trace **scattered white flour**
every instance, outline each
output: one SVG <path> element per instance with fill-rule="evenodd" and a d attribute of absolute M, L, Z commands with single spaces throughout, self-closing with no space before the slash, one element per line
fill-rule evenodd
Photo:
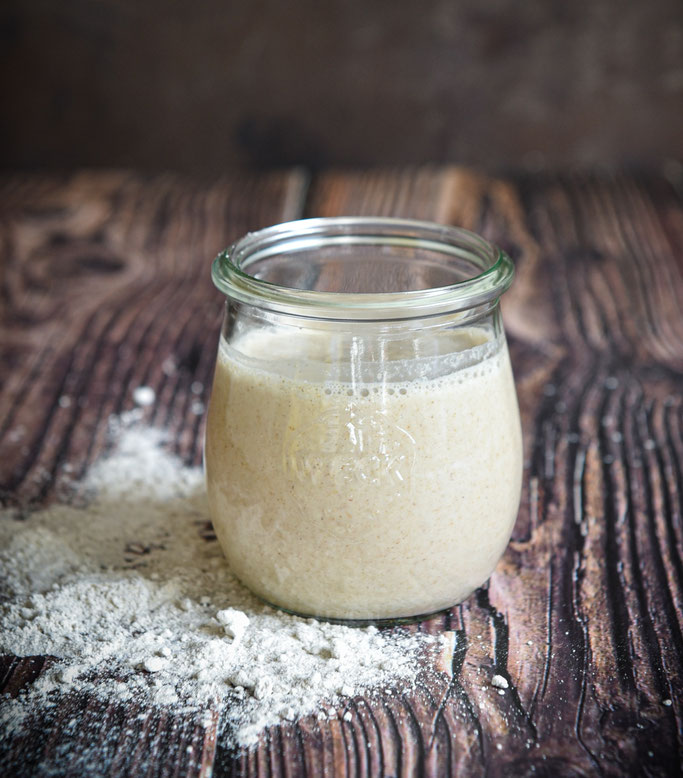
<path fill-rule="evenodd" d="M 155 402 L 156 396 L 154 389 L 148 386 L 137 386 L 133 392 L 133 399 L 136 404 L 142 406 L 147 406 L 151 405 Z"/>
<path fill-rule="evenodd" d="M 264 727 L 308 713 L 334 716 L 342 698 L 377 688 L 415 683 L 419 672 L 428 672 L 446 640 L 401 629 L 352 628 L 289 616 L 260 603 L 231 575 L 208 521 L 202 471 L 187 468 L 160 448 L 161 434 L 147 428 L 123 430 L 115 453 L 97 464 L 78 488 L 71 504 L 57 504 L 19 521 L 9 510 L 0 514 L 0 652 L 18 655 L 51 655 L 59 659 L 14 701 L 5 697 L 0 722 L 8 732 L 18 728 L 26 715 L 56 703 L 61 693 L 86 692 L 108 700 L 134 700 L 144 705 L 173 706 L 174 710 L 221 710 L 226 736 L 236 745 L 252 745 Z"/>
<path fill-rule="evenodd" d="M 503 676 L 497 674 L 492 677 L 491 684 L 492 686 L 502 690 L 509 688 L 509 684 L 506 678 Z"/>

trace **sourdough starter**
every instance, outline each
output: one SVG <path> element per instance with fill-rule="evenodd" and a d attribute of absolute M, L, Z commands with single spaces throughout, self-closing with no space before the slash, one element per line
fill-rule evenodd
<path fill-rule="evenodd" d="M 509 541 L 519 502 L 522 464 L 521 434 L 515 390 L 505 340 L 475 328 L 452 334 L 444 349 L 443 335 L 427 361 L 396 358 L 391 365 L 392 380 L 373 381 L 353 370 L 353 363 L 334 370 L 327 355 L 334 351 L 324 333 L 249 332 L 230 346 L 221 342 L 207 426 L 206 467 L 210 508 L 216 532 L 233 572 L 252 590 L 270 603 L 302 614 L 341 619 L 399 618 L 435 612 L 461 600 L 488 578 Z"/>

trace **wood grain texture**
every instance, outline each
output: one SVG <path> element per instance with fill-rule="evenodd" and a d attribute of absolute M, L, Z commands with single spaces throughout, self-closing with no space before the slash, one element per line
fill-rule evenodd
<path fill-rule="evenodd" d="M 496 180 L 451 167 L 374 172 L 289 173 L 230 179 L 202 187 L 171 177 L 144 179 L 127 173 L 83 174 L 60 178 L 9 178 L 3 183 L 0 222 L 3 386 L 0 395 L 0 475 L 5 503 L 26 507 L 58 497 L 62 475 L 79 476 L 106 446 L 108 416 L 132 408 L 132 388 L 147 383 L 157 391 L 157 404 L 145 411 L 145 420 L 169 429 L 177 452 L 188 462 L 200 461 L 203 416 L 192 412 L 193 401 L 206 399 L 222 305 L 208 278 L 208 260 L 232 238 L 250 228 L 298 215 L 389 214 L 437 220 L 471 228 L 503 246 L 517 263 L 517 281 L 503 301 L 523 420 L 526 454 L 523 501 L 511 544 L 488 584 L 459 606 L 412 629 L 457 632 L 452 678 L 433 681 L 413 693 L 348 701 L 351 721 L 306 719 L 265 732 L 256 750 L 234 754 L 225 748 L 212 725 L 75 698 L 0 759 L 13 775 L 82 774 L 79 746 L 109 732 L 92 775 L 142 775 L 292 776 L 305 775 L 673 776 L 682 772 L 683 638 L 683 429 L 683 203 L 662 180 L 581 177 Z M 0 669 L 0 688 L 13 695 L 40 675 L 44 658 L 6 659 Z M 494 672 L 508 679 L 511 689 L 500 696 L 489 684 Z"/>

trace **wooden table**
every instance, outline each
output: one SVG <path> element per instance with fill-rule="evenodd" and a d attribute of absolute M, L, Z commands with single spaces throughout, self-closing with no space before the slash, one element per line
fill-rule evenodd
<path fill-rule="evenodd" d="M 125 172 L 84 172 L 60 177 L 16 175 L 2 179 L 0 224 L 2 317 L 0 414 L 2 495 L 7 505 L 35 506 L 58 497 L 64 468 L 81 475 L 106 446 L 107 417 L 132 407 L 132 388 L 152 385 L 159 401 L 146 410 L 146 422 L 170 429 L 176 452 L 187 462 L 201 462 L 202 418 L 187 411 L 199 383 L 207 400 L 223 303 L 209 279 L 209 262 L 219 249 L 246 231 L 283 220 L 315 215 L 370 214 L 410 216 L 465 226 L 502 245 L 516 261 L 518 276 L 503 303 L 523 417 L 526 457 L 522 505 L 510 547 L 486 587 L 421 628 L 455 630 L 458 640 L 451 683 L 353 708 L 352 721 L 303 722 L 269 730 L 250 753 L 232 754 L 201 722 L 88 700 L 63 715 L 77 718 L 77 727 L 39 726 L 0 756 L 6 775 L 81 775 L 74 767 L 81 744 L 97 742 L 103 727 L 120 733 L 90 766 L 93 775 L 170 776 L 247 775 L 672 775 L 681 771 L 683 698 L 683 418 L 683 210 L 680 193 L 662 179 L 569 176 L 496 180 L 452 167 L 362 173 L 290 171 L 234 176 L 203 186 L 170 176 L 145 177 Z M 0 667 L 0 688 L 13 695 L 40 676 L 44 658 L 7 658 Z M 513 691 L 499 697 L 483 686 L 480 672 L 508 677 Z M 161 369 L 168 356 L 180 367 L 171 377 Z M 64 395 L 75 399 L 67 408 L 57 400 Z"/>

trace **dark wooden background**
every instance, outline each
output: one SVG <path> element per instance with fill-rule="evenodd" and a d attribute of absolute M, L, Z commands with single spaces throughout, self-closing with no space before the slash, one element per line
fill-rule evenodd
<path fill-rule="evenodd" d="M 107 417 L 132 407 L 132 390 L 143 383 L 155 387 L 158 403 L 145 410 L 145 421 L 171 430 L 174 449 L 188 462 L 200 463 L 203 419 L 189 412 L 192 382 L 200 381 L 207 400 L 222 304 L 209 279 L 209 261 L 219 248 L 247 230 L 298 216 L 362 213 L 412 216 L 466 226 L 501 244 L 514 257 L 519 275 L 503 303 L 523 418 L 526 454 L 522 505 L 511 544 L 489 583 L 457 608 L 413 628 L 458 633 L 451 676 L 410 694 L 348 703 L 352 721 L 319 722 L 312 717 L 265 732 L 257 750 L 233 755 L 216 736 L 216 728 L 188 718 L 82 698 L 66 698 L 54 717 L 36 721 L 28 737 L 19 737 L 0 752 L 0 774 L 15 776 L 74 775 L 197 776 L 258 775 L 672 776 L 681 773 L 683 696 L 683 204 L 680 193 L 659 178 L 567 176 L 495 179 L 461 169 L 432 167 L 359 173 L 290 171 L 233 176 L 202 185 L 171 175 L 148 177 L 126 172 L 4 177 L 0 189 L 0 369 L 0 477 L 3 499 L 8 505 L 31 506 L 56 498 L 66 465 L 81 474 L 106 446 Z M 40 675 L 45 658 L 5 658 L 0 668 L 0 689 L 13 695 Z M 512 687 L 502 697 L 487 685 L 494 672 L 504 676 Z M 161 368 L 170 356 L 180 368 L 170 377 Z"/>
<path fill-rule="evenodd" d="M 236 167 L 371 165 L 453 162 L 491 171 L 579 166 L 654 168 L 671 159 L 683 159 L 683 4 L 678 0 L 402 0 L 200 0 L 4 0 L 0 5 L 0 167 L 62 168 L 123 165 L 152 171 L 170 169 L 209 177 Z"/>

